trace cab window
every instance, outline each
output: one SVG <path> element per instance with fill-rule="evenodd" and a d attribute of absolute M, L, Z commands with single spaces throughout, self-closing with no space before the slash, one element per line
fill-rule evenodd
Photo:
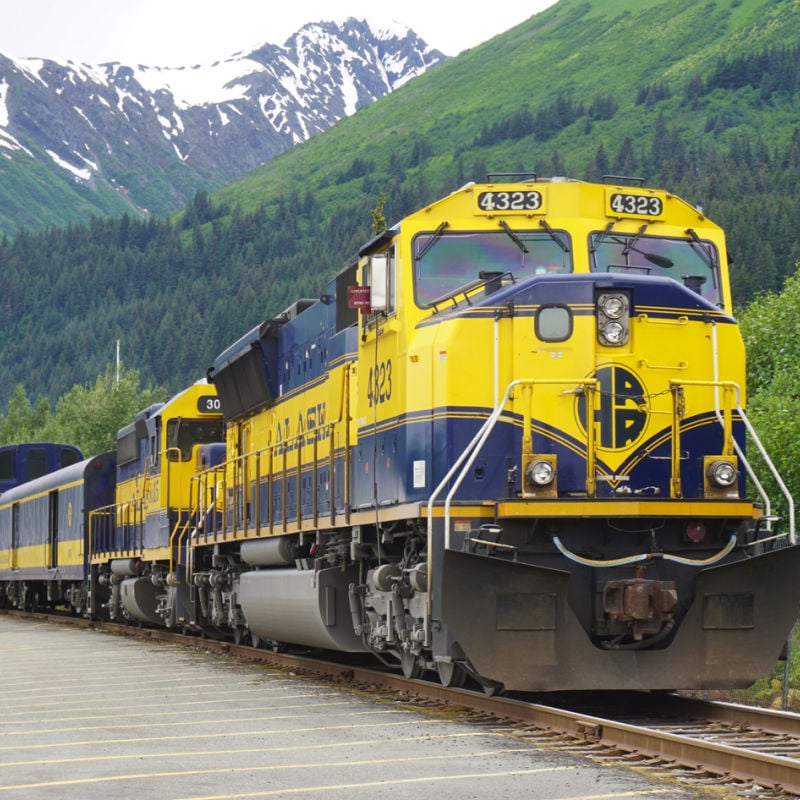
<path fill-rule="evenodd" d="M 632 234 L 606 230 L 592 234 L 590 240 L 591 268 L 593 272 L 603 272 L 642 275 L 654 277 L 666 277 L 679 282 L 716 305 L 722 304 L 719 259 L 714 244 L 700 239 L 689 228 L 685 237 L 674 237 L 647 235 L 645 227 L 638 233 Z"/>
<path fill-rule="evenodd" d="M 548 232 L 540 231 L 508 230 L 447 233 L 442 229 L 416 236 L 413 244 L 415 301 L 421 307 L 430 307 L 450 297 L 485 283 L 493 290 L 497 282 L 490 279 L 510 273 L 516 280 L 533 276 L 568 273 L 572 271 L 572 257 L 567 233 L 557 231 Z"/>
<path fill-rule="evenodd" d="M 224 432 L 222 420 L 189 420 L 181 418 L 168 420 L 167 427 L 167 452 L 170 460 L 177 460 L 176 450 L 180 452 L 180 461 L 190 460 L 194 445 L 224 441 Z"/>

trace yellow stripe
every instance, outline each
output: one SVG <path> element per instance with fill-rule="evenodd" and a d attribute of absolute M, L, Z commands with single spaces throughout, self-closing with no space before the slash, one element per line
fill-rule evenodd
<path fill-rule="evenodd" d="M 566 500 L 520 500 L 502 501 L 497 504 L 497 517 L 506 517 L 549 516 L 590 518 L 601 517 L 684 517 L 688 516 L 724 518 L 738 517 L 751 518 L 753 514 L 753 505 L 746 501 L 715 502 L 671 500 L 621 499 L 597 500 L 578 498 Z"/>

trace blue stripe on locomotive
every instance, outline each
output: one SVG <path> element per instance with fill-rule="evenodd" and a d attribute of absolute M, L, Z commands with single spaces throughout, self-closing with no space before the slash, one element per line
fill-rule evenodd
<path fill-rule="evenodd" d="M 425 501 L 489 414 L 488 409 L 459 409 L 455 417 L 442 409 L 388 422 L 376 433 L 362 429 L 352 455 L 353 463 L 351 490 L 353 510 L 373 507 L 377 496 L 378 505 Z M 519 464 L 522 441 L 522 423 L 518 418 L 512 422 L 500 422 L 454 496 L 454 501 L 475 502 L 512 496 L 520 490 L 520 473 L 511 469 Z M 663 431 L 641 445 L 614 471 L 603 462 L 602 453 L 598 453 L 598 474 L 614 480 L 597 480 L 597 497 L 617 497 L 615 486 L 630 488 L 634 497 L 670 496 L 671 465 L 669 443 Z M 682 493 L 685 499 L 703 498 L 703 453 L 721 451 L 723 431 L 715 416 L 711 413 L 684 420 L 681 451 L 690 455 L 681 460 Z M 586 482 L 585 443 L 537 424 L 533 432 L 533 452 L 552 454 L 558 457 L 558 486 L 560 494 L 584 495 Z M 330 513 L 331 491 L 338 511 L 344 510 L 344 453 L 338 451 L 332 488 L 329 466 L 317 468 L 317 515 L 323 518 Z M 285 480 L 287 522 L 296 520 L 298 496 L 296 469 L 272 483 L 272 524 L 280 524 Z M 313 514 L 313 471 L 307 465 L 301 475 L 301 515 L 307 519 Z M 261 524 L 270 521 L 268 488 L 264 482 L 260 489 Z M 425 463 L 425 486 L 414 486 L 414 462 Z M 743 424 L 734 424 L 736 439 L 743 437 Z M 257 506 L 251 493 L 251 510 Z"/>

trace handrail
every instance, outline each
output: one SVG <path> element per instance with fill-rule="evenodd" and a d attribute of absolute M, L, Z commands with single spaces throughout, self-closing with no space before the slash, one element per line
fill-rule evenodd
<path fill-rule="evenodd" d="M 299 531 L 304 529 L 303 505 L 306 496 L 310 501 L 314 529 L 318 526 L 320 513 L 319 482 L 319 467 L 327 462 L 330 472 L 329 485 L 330 525 L 335 525 L 337 513 L 336 499 L 337 455 L 336 435 L 341 431 L 343 452 L 341 471 L 344 507 L 342 512 L 347 523 L 350 519 L 351 466 L 350 461 L 351 442 L 350 425 L 350 389 L 352 365 L 344 364 L 338 417 L 314 428 L 302 431 L 281 442 L 272 442 L 264 447 L 238 455 L 196 474 L 198 478 L 216 471 L 225 475 L 230 469 L 234 475 L 233 508 L 229 508 L 227 492 L 219 493 L 224 539 L 227 535 L 228 514 L 231 510 L 232 536 L 236 536 L 241 524 L 248 529 L 247 498 L 249 482 L 243 479 L 252 464 L 255 471 L 255 528 L 257 537 L 262 535 L 261 481 L 263 477 L 267 488 L 266 535 L 274 535 L 276 523 L 282 533 L 288 532 L 288 485 L 290 477 L 296 480 L 296 525 Z M 274 470 L 276 459 L 280 459 L 280 517 L 274 511 L 276 476 Z M 310 467 L 312 474 L 310 496 L 303 489 L 302 477 L 305 469 Z M 198 497 L 197 505 L 190 509 L 190 514 L 202 514 L 202 498 Z M 321 455 L 319 443 L 327 436 L 329 452 Z M 288 455 L 291 448 L 296 454 L 296 462 L 290 465 Z M 307 447 L 311 449 L 311 461 L 303 462 L 303 455 L 308 452 Z M 266 456 L 266 469 L 262 473 L 262 460 Z"/>
<path fill-rule="evenodd" d="M 735 408 L 769 470 L 787 501 L 789 512 L 789 539 L 792 544 L 796 544 L 795 507 L 793 498 L 777 469 L 767 453 L 761 441 L 749 420 L 741 404 L 741 387 L 734 381 L 718 381 L 682 380 L 670 379 L 670 387 L 697 386 L 713 387 L 715 391 L 715 411 L 718 422 L 723 428 L 723 435 L 727 440 L 723 445 L 723 455 L 730 452 L 727 448 L 731 447 L 744 466 L 747 473 L 756 486 L 765 504 L 765 516 L 771 517 L 771 505 L 768 497 L 757 477 L 753 468 L 741 447 L 732 435 L 732 407 Z M 721 388 L 728 396 L 732 395 L 733 403 L 725 403 L 725 408 L 721 409 L 719 403 L 719 392 Z"/>
<path fill-rule="evenodd" d="M 560 540 L 559 536 L 552 536 L 553 543 L 562 555 L 572 561 L 585 566 L 598 567 L 612 567 L 628 565 L 644 561 L 663 560 L 694 566 L 709 566 L 721 560 L 731 552 L 737 543 L 737 536 L 734 532 L 730 537 L 728 543 L 717 553 L 705 559 L 695 559 L 658 552 L 647 552 L 635 555 L 612 559 L 601 560 L 584 558 L 569 550 Z"/>
<path fill-rule="evenodd" d="M 458 303 L 455 298 L 462 294 L 468 305 L 471 305 L 470 298 L 471 294 L 487 287 L 493 282 L 503 282 L 503 279 L 510 279 L 510 283 L 516 283 L 516 279 L 514 275 L 513 271 L 505 271 L 487 278 L 478 278 L 468 282 L 453 290 L 446 292 L 428 303 L 428 307 L 434 309 L 434 313 L 439 313 L 439 305 L 449 302 L 453 302 L 453 307 L 458 307 Z"/>
<path fill-rule="evenodd" d="M 736 388 L 737 409 L 747 430 L 754 442 L 769 470 L 787 501 L 789 509 L 789 537 L 792 544 L 796 544 L 795 513 L 794 500 L 757 434 L 742 409 L 740 401 L 741 395 L 741 389 L 738 384 L 733 384 Z M 764 502 L 765 516 L 771 517 L 771 505 L 767 494 L 738 444 L 734 441 L 735 452 L 745 466 L 748 475 L 755 485 L 760 496 Z M 715 381 L 719 379 L 719 357 L 717 323 L 711 319 L 712 333 L 712 357 Z M 718 395 L 715 390 L 715 398 L 716 412 L 718 420 L 720 416 Z"/>
<path fill-rule="evenodd" d="M 594 410 L 597 400 L 597 389 L 600 383 L 595 379 L 515 379 L 509 383 L 501 400 L 495 406 L 492 412 L 431 494 L 427 503 L 427 527 L 429 560 L 433 551 L 433 504 L 445 487 L 461 468 L 461 473 L 445 499 L 445 527 L 444 532 L 445 548 L 449 547 L 450 539 L 450 505 L 455 491 L 459 488 L 476 457 L 483 447 L 510 399 L 514 388 L 521 386 L 550 385 L 574 385 L 587 395 L 587 408 L 589 395 L 593 396 L 595 402 L 591 406 Z M 594 487 L 595 429 L 589 422 L 595 416 L 587 409 L 587 491 Z M 429 580 L 433 570 L 429 570 Z"/>

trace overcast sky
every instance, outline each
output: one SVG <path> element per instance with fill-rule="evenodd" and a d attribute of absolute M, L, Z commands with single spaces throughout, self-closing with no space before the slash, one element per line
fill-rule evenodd
<path fill-rule="evenodd" d="M 267 42 L 280 45 L 305 23 L 326 20 L 342 20 L 351 16 L 380 24 L 398 22 L 412 29 L 428 43 L 448 55 L 455 55 L 507 30 L 552 4 L 557 0 L 502 0 L 496 4 L 472 6 L 469 11 L 458 3 L 432 0 L 407 0 L 394 4 L 363 0 L 167 0 L 0 0 L 0 53 L 10 56 L 50 58 L 54 60 L 99 63 L 108 61 L 155 66 L 186 66 L 210 63 Z"/>

